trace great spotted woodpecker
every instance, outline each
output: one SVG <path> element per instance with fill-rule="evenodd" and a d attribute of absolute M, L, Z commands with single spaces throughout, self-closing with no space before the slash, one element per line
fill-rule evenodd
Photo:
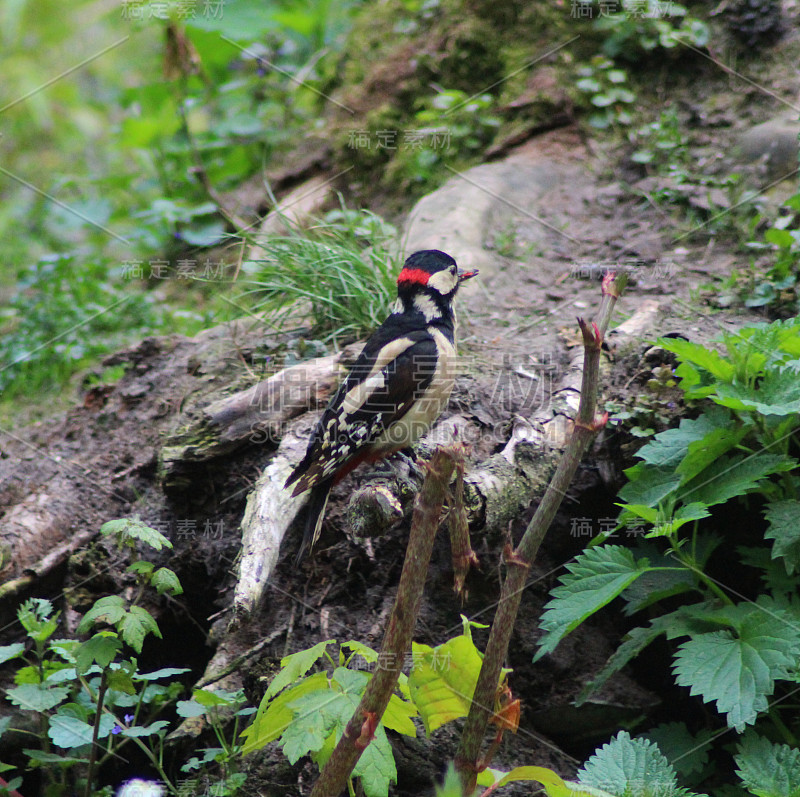
<path fill-rule="evenodd" d="M 453 302 L 460 283 L 476 275 L 478 270 L 460 272 L 453 257 L 437 250 L 415 252 L 406 261 L 397 281 L 398 298 L 391 314 L 367 341 L 361 353 L 314 428 L 306 454 L 286 481 L 285 488 L 294 485 L 292 496 L 310 490 L 304 538 L 297 556 L 298 562 L 307 548 L 317 542 L 331 487 L 362 462 L 378 460 L 411 445 L 428 430 L 444 409 L 453 387 L 456 370 L 456 319 Z"/>

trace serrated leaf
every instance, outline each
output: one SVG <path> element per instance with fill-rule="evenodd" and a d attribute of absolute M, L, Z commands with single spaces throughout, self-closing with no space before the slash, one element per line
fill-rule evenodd
<path fill-rule="evenodd" d="M 744 438 L 748 431 L 748 427 L 743 425 L 736 426 L 729 419 L 725 426 L 713 429 L 704 438 L 689 445 L 686 456 L 676 468 L 676 472 L 681 475 L 682 483 L 686 483 L 696 476 L 720 457 L 736 446 Z"/>
<path fill-rule="evenodd" d="M 353 770 L 353 775 L 360 778 L 366 797 L 388 797 L 390 785 L 397 782 L 397 772 L 392 750 L 384 729 L 379 725 L 376 729 L 372 740 L 362 754 Z"/>
<path fill-rule="evenodd" d="M 142 541 L 156 550 L 161 550 L 162 547 L 173 548 L 171 541 L 158 531 L 148 526 L 137 518 L 123 518 L 110 521 L 101 526 L 100 532 L 105 536 L 116 536 L 120 545 L 129 545 L 134 540 Z"/>
<path fill-rule="evenodd" d="M 796 462 L 789 457 L 761 453 L 749 456 L 737 455 L 720 458 L 692 480 L 685 484 L 681 495 L 683 499 L 711 506 L 722 503 L 758 488 L 761 481 L 771 474 L 791 470 L 796 466 Z"/>
<path fill-rule="evenodd" d="M 800 750 L 784 744 L 774 744 L 754 734 L 747 734 L 740 743 L 735 758 L 738 767 L 737 774 L 750 792 L 758 797 L 800 797 Z"/>
<path fill-rule="evenodd" d="M 18 657 L 24 653 L 25 649 L 25 643 L 13 643 L 9 645 L 0 646 L 0 664 Z"/>
<path fill-rule="evenodd" d="M 310 668 L 325 654 L 329 645 L 336 640 L 329 639 L 319 643 L 308 649 L 302 650 L 283 658 L 281 662 L 281 670 L 270 683 L 265 695 L 265 700 L 270 698 L 307 673 Z"/>
<path fill-rule="evenodd" d="M 293 714 L 288 705 L 303 695 L 313 692 L 331 691 L 328 685 L 328 677 L 326 672 L 318 672 L 306 678 L 272 699 L 265 695 L 262 700 L 252 724 L 241 733 L 241 738 L 245 740 L 241 754 L 246 755 L 262 748 L 267 744 L 279 738 L 293 720 Z"/>
<path fill-rule="evenodd" d="M 719 385 L 714 399 L 717 403 L 739 411 L 754 411 L 764 415 L 787 415 L 800 413 L 800 381 L 795 370 L 789 367 L 768 369 L 756 388 L 735 383 Z"/>
<path fill-rule="evenodd" d="M 714 407 L 695 419 L 682 419 L 678 427 L 659 433 L 649 442 L 637 451 L 636 455 L 646 463 L 658 468 L 676 470 L 690 451 L 690 446 L 705 441 L 712 433 L 725 429 L 730 435 L 730 414 L 719 408 Z"/>
<path fill-rule="evenodd" d="M 13 704 L 25 710 L 38 711 L 45 711 L 53 708 L 65 700 L 70 692 L 69 687 L 49 687 L 43 684 L 23 684 L 7 690 L 6 695 Z"/>
<path fill-rule="evenodd" d="M 143 642 L 148 633 L 153 633 L 156 637 L 161 638 L 161 633 L 155 620 L 149 612 L 142 607 L 133 605 L 124 616 L 118 627 L 124 641 L 134 649 L 137 653 L 141 653 Z"/>
<path fill-rule="evenodd" d="M 99 632 L 79 646 L 75 652 L 76 668 L 79 674 L 85 674 L 94 662 L 102 668 L 107 667 L 114 659 L 117 654 L 122 648 L 122 644 L 115 634 L 110 632 Z"/>
<path fill-rule="evenodd" d="M 567 565 L 568 574 L 561 576 L 561 585 L 552 591 L 553 598 L 546 604 L 539 626 L 546 633 L 539 641 L 539 649 L 534 657 L 534 661 L 554 650 L 560 640 L 602 607 L 608 604 L 640 576 L 650 569 L 646 559 L 636 561 L 631 551 L 621 546 L 608 545 L 590 549 L 578 556 L 574 562 Z"/>
<path fill-rule="evenodd" d="M 183 589 L 176 574 L 170 568 L 161 567 L 152 574 L 150 582 L 160 595 L 168 592 L 171 596 L 176 596 L 183 593 Z"/>
<path fill-rule="evenodd" d="M 792 617 L 771 601 L 762 598 L 757 605 L 740 606 L 740 620 L 732 612 L 727 613 L 739 632 L 735 637 L 731 631 L 715 631 L 697 635 L 679 647 L 673 667 L 679 685 L 690 687 L 690 694 L 702 696 L 706 702 L 715 702 L 718 711 L 725 715 L 729 726 L 742 732 L 747 724 L 754 723 L 759 713 L 768 708 L 767 697 L 773 693 L 775 679 L 787 677 L 788 671 L 800 654 L 800 634 Z"/>
<path fill-rule="evenodd" d="M 84 616 L 81 620 L 77 628 L 78 633 L 85 633 L 90 629 L 93 624 L 102 622 L 112 625 L 116 625 L 122 618 L 126 612 L 124 599 L 121 596 L 113 595 L 98 599 L 88 612 Z"/>
<path fill-rule="evenodd" d="M 665 349 L 677 355 L 683 362 L 687 362 L 709 373 L 721 382 L 729 382 L 733 379 L 735 371 L 734 366 L 717 351 L 705 345 L 694 343 L 677 338 L 658 338 L 658 345 Z"/>
<path fill-rule="evenodd" d="M 629 797 L 670 797 L 678 787 L 675 771 L 654 743 L 645 739 L 632 739 L 627 731 L 622 731 L 607 744 L 598 749 L 577 773 L 580 784 L 607 790 L 613 794 Z"/>
<path fill-rule="evenodd" d="M 643 463 L 638 464 L 623 471 L 630 481 L 619 490 L 618 496 L 625 504 L 640 505 L 656 507 L 669 496 L 675 493 L 681 482 L 680 476 L 676 474 L 672 468 L 659 468 Z"/>
<path fill-rule="evenodd" d="M 800 501 L 792 500 L 786 500 L 769 503 L 765 511 L 765 517 L 769 523 L 769 527 L 765 533 L 765 539 L 775 541 L 772 548 L 772 559 L 782 558 L 785 565 L 787 573 L 791 576 L 796 570 L 800 570 L 800 524 L 798 520 L 800 516 Z"/>
<path fill-rule="evenodd" d="M 708 763 L 709 757 L 708 752 L 711 746 L 711 740 L 713 733 L 707 731 L 695 736 L 690 732 L 684 723 L 678 722 L 671 722 L 662 724 L 649 730 L 644 736 L 654 742 L 673 767 L 680 777 L 684 778 L 701 773 Z"/>
<path fill-rule="evenodd" d="M 323 693 L 310 693 L 292 702 L 289 707 L 293 715 L 292 720 L 281 737 L 281 745 L 284 753 L 291 764 L 295 764 L 302 756 L 321 749 L 329 735 L 339 727 L 342 731 L 359 702 L 359 698 L 355 695 L 325 689 Z"/>

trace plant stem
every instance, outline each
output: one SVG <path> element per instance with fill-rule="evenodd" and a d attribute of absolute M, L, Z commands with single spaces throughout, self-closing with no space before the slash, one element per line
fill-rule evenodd
<path fill-rule="evenodd" d="M 603 279 L 603 295 L 596 324 L 590 329 L 582 319 L 578 319 L 584 342 L 584 359 L 580 403 L 570 440 L 544 495 L 516 550 L 505 552 L 507 571 L 476 686 L 456 757 L 455 764 L 461 778 L 463 794 L 467 797 L 475 792 L 477 775 L 488 762 L 481 761 L 480 754 L 487 727 L 493 713 L 497 689 L 529 569 L 547 532 L 580 463 L 582 456 L 598 430 L 604 425 L 607 415 L 595 420 L 601 347 L 614 305 L 627 281 L 625 273 L 616 278 L 611 273 Z"/>
<path fill-rule="evenodd" d="M 387 664 L 378 667 L 368 683 L 358 707 L 347 725 L 341 738 L 313 787 L 310 797 L 338 797 L 347 784 L 350 774 L 364 750 L 370 742 L 396 686 L 404 656 L 411 646 L 411 640 L 422 597 L 425 580 L 448 483 L 455 467 L 455 461 L 464 458 L 464 448 L 460 443 L 451 446 L 438 448 L 431 459 L 422 489 L 415 505 L 407 549 L 394 606 L 387 627 L 378 660 Z"/>
<path fill-rule="evenodd" d="M 93 781 L 95 764 L 97 759 L 97 754 L 100 725 L 103 714 L 103 705 L 105 696 L 107 689 L 107 667 L 102 670 L 98 691 L 91 747 L 89 757 L 89 761 L 87 769 L 87 777 L 85 791 L 85 797 L 91 797 L 93 790 Z"/>

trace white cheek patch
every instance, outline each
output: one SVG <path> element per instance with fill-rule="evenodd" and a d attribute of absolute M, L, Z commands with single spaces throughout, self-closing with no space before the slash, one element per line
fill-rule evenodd
<path fill-rule="evenodd" d="M 427 322 L 441 317 L 441 313 L 435 302 L 430 297 L 423 295 L 414 296 L 414 308 L 424 316 Z"/>
<path fill-rule="evenodd" d="M 452 293 L 458 284 L 458 278 L 457 274 L 452 274 L 448 268 L 431 275 L 427 284 L 441 294 L 446 295 Z"/>

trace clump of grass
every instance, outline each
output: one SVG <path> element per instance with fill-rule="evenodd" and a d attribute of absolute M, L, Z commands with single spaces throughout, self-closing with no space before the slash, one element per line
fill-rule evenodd
<path fill-rule="evenodd" d="M 316 333 L 326 340 L 361 335 L 373 329 L 383 321 L 396 295 L 396 277 L 401 265 L 395 229 L 373 213 L 342 208 L 328 214 L 317 224 L 305 230 L 290 227 L 290 235 L 270 238 L 261 245 L 266 257 L 244 263 L 243 270 L 250 277 L 246 296 L 257 312 L 263 312 L 268 322 L 282 328 L 310 320 Z"/>

